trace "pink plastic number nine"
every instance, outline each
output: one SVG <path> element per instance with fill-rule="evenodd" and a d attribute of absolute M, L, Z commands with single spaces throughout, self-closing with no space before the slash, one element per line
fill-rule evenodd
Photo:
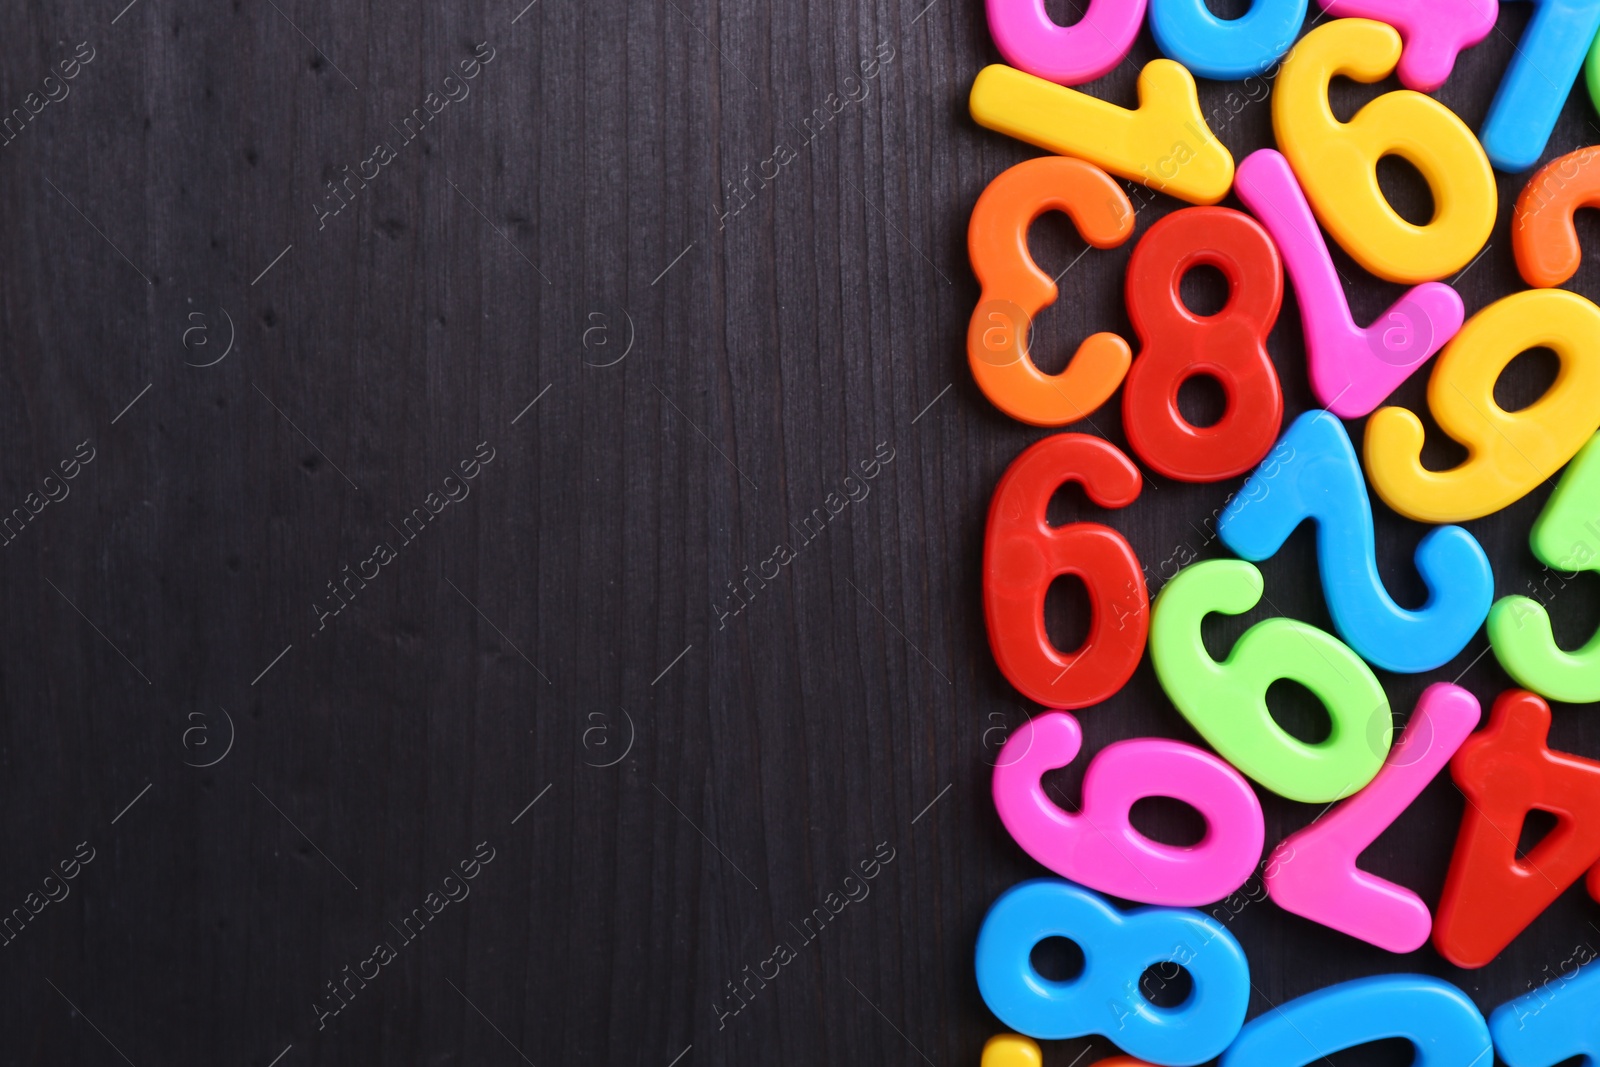
<path fill-rule="evenodd" d="M 1382 769 L 1369 785 L 1322 818 L 1282 841 L 1267 864 L 1266 885 L 1271 898 L 1286 910 L 1396 953 L 1412 952 L 1427 943 L 1433 922 L 1428 907 L 1413 891 L 1358 869 L 1355 860 L 1416 798 L 1455 753 L 1480 720 L 1480 704 L 1467 690 L 1448 683 L 1437 683 L 1424 691 L 1398 743 L 1392 748 Z"/>
<path fill-rule="evenodd" d="M 1281 252 L 1300 304 L 1310 379 L 1319 401 L 1335 414 L 1348 420 L 1368 415 L 1414 371 L 1458 332 L 1464 319 L 1463 301 L 1452 287 L 1431 281 L 1412 288 L 1365 330 L 1355 326 L 1328 249 L 1296 177 L 1285 157 L 1273 149 L 1261 149 L 1248 156 L 1237 168 L 1235 192 L 1268 231 Z"/>
<path fill-rule="evenodd" d="M 1008 64 L 1033 75 L 1063 85 L 1077 85 L 1099 78 L 1113 69 L 1126 56 L 1144 20 L 1148 0 L 1091 0 L 1083 17 L 1070 27 L 1057 24 L 1047 12 L 1044 0 L 987 0 L 988 23 L 997 47 Z"/>
<path fill-rule="evenodd" d="M 1404 48 L 1396 72 L 1405 88 L 1431 93 L 1447 80 L 1459 52 L 1480 42 L 1494 27 L 1498 12 L 1498 0 L 1319 0 L 1320 6 L 1334 18 L 1356 17 L 1373 19 L 1393 26 L 1401 35 Z"/>
<path fill-rule="evenodd" d="M 1082 730 L 1072 714 L 1057 711 L 1031 720 L 1008 740 L 997 760 L 992 793 L 1003 824 L 1025 851 L 1052 871 L 1099 892 L 1144 903 L 1177 906 L 1197 906 L 1225 898 L 1248 879 L 1261 856 L 1265 825 L 1259 801 L 1246 780 L 1223 759 L 1193 746 L 1172 740 L 1145 738 L 1112 743 L 1095 756 L 1084 773 L 1082 812 L 1069 815 L 1047 796 L 1040 778 L 1048 772 L 1071 763 L 1081 749 Z M 1191 805 L 1203 815 L 1207 828 L 1204 838 L 1193 847 L 1170 846 L 1150 839 L 1131 826 L 1128 813 L 1135 801 L 1152 796 L 1170 797 Z"/>

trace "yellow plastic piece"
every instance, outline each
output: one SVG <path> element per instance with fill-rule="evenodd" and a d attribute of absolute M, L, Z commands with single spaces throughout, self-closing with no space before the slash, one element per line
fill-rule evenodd
<path fill-rule="evenodd" d="M 1061 155 L 1076 156 L 1115 174 L 1195 204 L 1216 204 L 1231 190 L 1234 174 L 1234 158 L 1207 126 L 1199 105 L 1195 81 L 1187 69 L 1177 62 L 1159 58 L 1144 66 L 1137 83 L 1139 107 L 1132 111 L 1004 65 L 990 65 L 979 72 L 970 93 L 970 111 L 978 124 Z"/>
<path fill-rule="evenodd" d="M 1520 291 L 1491 304 L 1470 318 L 1439 356 L 1428 386 L 1428 405 L 1440 429 L 1467 448 L 1468 460 L 1451 470 L 1427 471 L 1420 462 L 1425 427 L 1413 412 L 1399 407 L 1383 407 L 1369 418 L 1364 445 L 1365 466 L 1374 490 L 1392 509 L 1414 520 L 1434 524 L 1461 522 L 1491 514 L 1520 499 L 1568 463 L 1600 425 L 1600 307 L 1581 296 L 1557 288 Z M 1543 345 L 1558 355 L 1561 367 L 1553 384 L 1539 400 L 1518 412 L 1505 412 L 1493 399 L 1494 384 L 1508 363 L 1521 352 Z"/>
<path fill-rule="evenodd" d="M 1399 33 L 1386 24 L 1366 19 L 1344 19 L 1327 23 L 1304 36 L 1284 63 L 1273 93 L 1273 126 L 1281 152 L 1288 158 L 1319 220 L 1342 248 L 1367 270 L 1390 281 L 1411 284 L 1448 277 L 1467 265 L 1487 241 L 1496 217 L 1497 193 L 1491 165 L 1473 132 L 1450 109 L 1419 92 L 1399 90 L 1383 94 L 1362 107 L 1347 124 L 1336 120 L 1328 103 L 1328 85 L 1336 75 L 1371 84 L 1389 76 L 1400 59 L 1402 44 Z M 1399 156 L 1415 166 L 1429 185 L 1436 209 L 1431 222 L 1418 227 L 1393 211 L 1377 182 L 1376 166 L 1382 156 Z"/>
<path fill-rule="evenodd" d="M 1043 1061 L 1040 1046 L 1033 1040 L 1022 1035 L 1009 1033 L 992 1036 L 985 1044 L 981 1060 L 981 1067 L 1042 1067 Z"/>

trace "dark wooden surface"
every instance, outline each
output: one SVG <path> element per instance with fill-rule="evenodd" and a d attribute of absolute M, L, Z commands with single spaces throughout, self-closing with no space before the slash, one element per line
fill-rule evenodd
<path fill-rule="evenodd" d="M 964 256 L 967 214 L 986 181 L 1033 150 L 977 128 L 964 109 L 973 74 L 994 56 L 979 3 L 577 3 L 309 4 L 299 0 L 73 0 L 6 6 L 0 104 L 9 113 L 85 41 L 95 56 L 0 154 L 1 510 L 20 505 L 86 440 L 95 456 L 0 553 L 8 609 L 0 626 L 0 911 L 20 907 L 83 842 L 95 857 L 0 952 L 0 1062 L 163 1064 L 972 1064 L 997 1024 L 978 998 L 970 959 L 977 926 L 995 895 L 1039 869 L 1007 838 L 987 796 L 995 749 L 1029 710 L 993 666 L 981 621 L 978 568 L 987 498 L 1007 462 L 1043 433 L 1005 419 L 971 384 L 962 345 L 976 289 Z M 1595 907 L 1574 888 L 1489 968 L 1460 973 L 1427 949 L 1401 960 L 1255 902 L 1230 921 L 1254 968 L 1252 1013 L 1334 981 L 1394 968 L 1445 975 L 1489 1009 L 1600 942 Z M 1138 504 L 1112 517 L 1154 572 L 1176 553 L 1219 554 L 1197 531 L 1237 483 L 1193 487 L 1152 478 Z M 1437 899 L 1460 813 L 1460 796 L 1441 780 L 1370 851 L 1369 866 Z M 1119 290 L 1130 244 L 1077 261 L 1034 343 L 1047 367 L 1092 329 L 1129 330 Z M 1192 735 L 1145 667 L 1115 700 L 1082 716 L 1090 752 L 1119 737 Z M 1527 14 L 1514 3 L 1438 96 L 1477 127 Z M 1502 595 L 1538 575 L 1525 536 L 1548 488 L 1470 527 L 1491 553 Z M 1327 626 L 1306 530 L 1264 568 L 1279 608 Z M 1517 286 L 1506 235 L 1518 178 L 1505 176 L 1493 243 L 1459 283 L 1470 313 Z M 1383 678 L 1402 711 L 1429 681 L 1458 677 L 1485 701 L 1508 683 L 1479 639 L 1429 677 Z M 1382 574 L 1404 603 L 1423 596 L 1409 558 L 1423 529 L 1381 513 Z M 1271 340 L 1292 415 L 1311 403 L 1292 293 Z M 813 941 L 794 929 L 876 850 L 894 858 Z M 483 41 L 494 56 L 409 144 L 399 126 Z M 484 843 L 494 858 L 408 943 L 395 928 Z M 483 444 L 494 458 L 408 543 L 396 528 Z M 1600 624 L 1593 582 L 1583 579 L 1545 595 L 1569 643 Z M 324 989 L 383 941 L 397 954 L 336 1016 Z M 783 940 L 797 956 L 736 1015 L 728 990 Z M 1552 737 L 1559 748 L 1600 757 L 1593 708 L 1560 708 Z M 1257 102 L 1219 131 L 1237 157 L 1270 142 L 1270 104 Z M 334 616 L 328 586 L 388 542 L 395 556 Z M 382 141 L 395 155 L 337 216 L 324 183 L 358 171 Z M 1048 219 L 1032 243 L 1053 274 L 1084 249 L 1063 220 Z M 1551 155 L 1600 138 L 1581 88 L 1569 101 Z M 735 615 L 728 585 L 763 567 L 782 543 L 795 554 Z M 1093 92 L 1131 105 L 1136 67 L 1155 54 L 1149 38 Z M 1398 294 L 1341 259 L 1364 322 Z M 1269 844 L 1316 813 L 1266 796 Z M 1051 610 L 1063 643 L 1082 631 L 1071 596 Z M 1530 361 L 1508 377 L 1529 398 L 1545 370 Z M 1050 1045 L 1047 1063 L 1072 1064 L 1089 1042 Z M 1590 258 L 1574 288 L 1600 293 L 1600 260 Z M 1113 404 L 1093 428 L 1124 444 Z M 1393 84 L 1340 89 L 1349 108 Z M 810 539 L 796 528 L 821 507 L 829 522 Z M 727 187 L 762 172 L 741 208 Z M 1178 206 L 1158 197 L 1137 225 Z M 1208 111 L 1230 88 L 1201 85 Z M 1262 615 L 1218 625 L 1221 640 Z"/>

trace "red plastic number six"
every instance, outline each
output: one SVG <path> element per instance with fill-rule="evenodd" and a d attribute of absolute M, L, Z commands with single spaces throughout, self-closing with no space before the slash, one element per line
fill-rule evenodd
<path fill-rule="evenodd" d="M 1080 482 L 1093 502 L 1107 508 L 1122 508 L 1135 501 L 1143 484 L 1137 467 L 1116 447 L 1102 438 L 1065 432 L 1049 437 L 1025 450 L 1003 474 L 990 505 L 983 566 L 984 602 L 990 645 L 1002 672 L 1028 699 L 1054 709 L 1075 709 L 1101 702 L 1118 692 L 1139 665 L 1148 632 L 1149 601 L 1140 563 L 1129 543 L 1116 531 L 1099 523 L 1079 522 L 1053 528 L 1045 516 L 1052 495 L 1066 482 Z M 1046 633 L 1043 612 L 1046 593 L 1053 580 L 1062 575 L 1076 575 L 1087 587 L 1092 617 L 1087 639 L 1078 650 L 1058 651 Z"/>

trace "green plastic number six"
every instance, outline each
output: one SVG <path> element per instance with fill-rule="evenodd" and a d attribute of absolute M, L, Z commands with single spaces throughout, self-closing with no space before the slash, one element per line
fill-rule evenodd
<path fill-rule="evenodd" d="M 1337 638 L 1304 622 L 1283 618 L 1266 619 L 1247 630 L 1221 664 L 1210 657 L 1201 639 L 1201 622 L 1208 613 L 1242 614 L 1255 606 L 1264 594 L 1260 570 L 1246 561 L 1223 559 L 1193 564 L 1165 585 L 1154 606 L 1148 646 L 1155 670 L 1165 693 L 1206 741 L 1243 773 L 1270 790 L 1294 801 L 1324 804 L 1356 793 L 1379 772 L 1392 742 L 1392 724 L 1388 700 L 1380 683 L 1363 660 Z M 1272 682 L 1290 679 L 1308 688 L 1329 712 L 1333 728 L 1325 741 L 1312 745 L 1294 738 L 1273 720 L 1265 696 Z"/>
<path fill-rule="evenodd" d="M 1487 619 L 1491 645 L 1502 667 L 1521 685 L 1557 702 L 1584 703 L 1600 700 L 1600 631 L 1581 648 L 1571 653 L 1561 650 L 1554 641 L 1549 614 L 1536 600 L 1522 596 L 1506 596 L 1495 603 Z M 1600 537 L 1600 434 L 1590 439 L 1569 466 L 1529 534 L 1533 554 L 1548 567 L 1561 572 L 1600 571 L 1600 565 L 1594 545 Z"/>

